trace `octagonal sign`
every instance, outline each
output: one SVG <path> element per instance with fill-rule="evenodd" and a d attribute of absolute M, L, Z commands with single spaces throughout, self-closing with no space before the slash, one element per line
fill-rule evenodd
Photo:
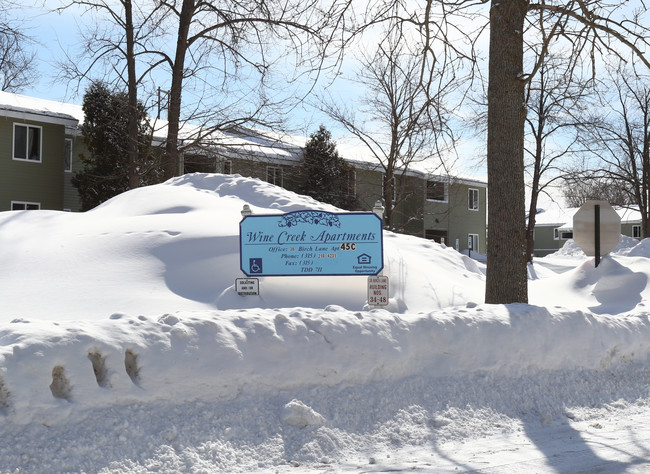
<path fill-rule="evenodd" d="M 619 243 L 621 232 L 620 217 L 610 204 L 606 201 L 602 200 L 588 200 L 583 205 L 573 216 L 573 239 L 588 256 L 592 256 L 596 255 L 596 223 L 597 219 L 596 212 L 596 206 L 599 207 L 599 231 L 600 248 L 599 255 L 604 255 L 612 251 Z"/>

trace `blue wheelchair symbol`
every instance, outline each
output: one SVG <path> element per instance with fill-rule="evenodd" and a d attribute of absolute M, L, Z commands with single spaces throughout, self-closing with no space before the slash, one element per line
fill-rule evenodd
<path fill-rule="evenodd" d="M 259 274 L 263 272 L 262 262 L 262 258 L 250 258 L 249 261 L 249 265 L 250 273 L 253 274 Z"/>

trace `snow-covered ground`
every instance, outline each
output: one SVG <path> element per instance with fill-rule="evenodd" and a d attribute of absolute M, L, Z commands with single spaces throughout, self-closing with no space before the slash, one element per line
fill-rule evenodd
<path fill-rule="evenodd" d="M 485 265 L 428 240 L 384 233 L 385 275 L 390 278 L 391 300 L 387 309 L 366 306 L 366 277 L 262 277 L 259 296 L 238 296 L 233 287 L 239 271 L 239 223 L 244 203 L 256 213 L 278 213 L 304 209 L 337 210 L 257 180 L 233 176 L 196 174 L 128 192 L 85 214 L 46 211 L 0 212 L 0 472 L 422 472 L 644 472 L 650 469 L 650 323 L 646 306 L 650 298 L 650 242 L 624 239 L 613 255 L 604 258 L 598 268 L 572 244 L 530 266 L 530 304 L 483 305 Z"/>

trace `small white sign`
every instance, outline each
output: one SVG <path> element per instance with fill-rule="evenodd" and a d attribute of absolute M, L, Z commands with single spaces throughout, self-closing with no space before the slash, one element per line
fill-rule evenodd
<path fill-rule="evenodd" d="M 236 291 L 240 296 L 244 296 L 259 295 L 259 279 L 255 278 L 239 278 L 235 280 L 235 285 Z"/>
<path fill-rule="evenodd" d="M 385 276 L 368 276 L 368 304 L 371 306 L 384 306 L 389 304 L 389 279 Z"/>

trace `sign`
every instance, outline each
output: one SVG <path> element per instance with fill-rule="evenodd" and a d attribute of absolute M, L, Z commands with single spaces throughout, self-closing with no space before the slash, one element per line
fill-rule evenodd
<path fill-rule="evenodd" d="M 248 276 L 347 275 L 377 275 L 383 268 L 383 235 L 381 218 L 372 213 L 331 213 L 323 211 L 297 211 L 280 215 L 255 215 L 245 216 L 240 223 L 240 266 L 243 273 Z"/>
<path fill-rule="evenodd" d="M 368 279 L 368 304 L 372 306 L 383 306 L 388 305 L 389 299 L 389 281 L 387 276 L 370 276 Z"/>
<path fill-rule="evenodd" d="M 239 278 L 235 280 L 235 284 L 236 292 L 241 296 L 246 296 L 259 295 L 259 279 L 255 278 Z"/>
<path fill-rule="evenodd" d="M 589 200 L 576 212 L 573 218 L 573 239 L 588 256 L 604 255 L 610 252 L 618 245 L 621 233 L 620 224 L 620 217 L 607 201 L 597 200 Z M 599 210 L 598 215 L 596 212 L 597 205 Z M 599 221 L 597 226 L 597 217 Z"/>

